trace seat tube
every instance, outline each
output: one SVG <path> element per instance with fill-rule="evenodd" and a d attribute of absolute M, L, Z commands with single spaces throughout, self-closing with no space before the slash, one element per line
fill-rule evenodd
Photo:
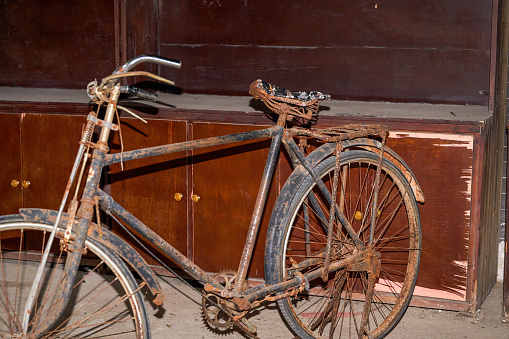
<path fill-rule="evenodd" d="M 238 270 L 237 278 L 235 284 L 235 289 L 241 289 L 247 277 L 247 272 L 251 259 L 256 239 L 261 221 L 261 217 L 265 206 L 266 200 L 278 158 L 280 145 L 283 135 L 283 128 L 279 126 L 278 129 L 278 133 L 273 137 L 270 148 L 262 179 L 260 186 L 247 236 L 242 255 Z"/>

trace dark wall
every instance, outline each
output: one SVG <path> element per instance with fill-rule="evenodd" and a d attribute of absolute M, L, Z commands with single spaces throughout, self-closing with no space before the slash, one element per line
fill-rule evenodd
<path fill-rule="evenodd" d="M 115 67 L 115 48 L 114 11 L 113 2 L 88 0 L 72 1 L 59 0 L 55 1 L 23 0 L 5 1 L 0 4 L 0 86 L 75 88 L 84 88 L 88 82 L 111 73 Z"/>
<path fill-rule="evenodd" d="M 188 91 L 228 94 L 245 94 L 249 83 L 258 78 L 296 90 L 315 89 L 330 93 L 337 99 L 465 103 L 487 105 L 488 97 L 489 85 L 492 1 L 460 0 L 425 1 L 419 0 L 369 1 L 350 0 L 340 1 L 274 1 L 270 0 L 244 1 L 201 0 L 160 2 L 159 18 L 159 50 L 162 55 L 183 59 L 183 70 L 177 74 L 177 82 Z"/>
<path fill-rule="evenodd" d="M 246 95 L 249 83 L 258 78 L 295 90 L 318 90 L 329 93 L 336 99 L 371 100 L 472 104 L 487 105 L 489 101 L 492 0 L 450 0 L 428 1 L 406 0 L 380 1 L 346 0 L 341 1 L 203 0 L 158 1 L 154 0 L 81 1 L 77 2 L 25 0 L 0 4 L 0 85 L 72 88 L 82 88 L 89 80 L 109 73 L 115 66 L 115 55 L 119 60 L 142 53 L 156 53 L 184 61 L 182 70 L 161 70 L 163 75 L 175 80 L 185 92 Z M 119 25 L 115 31 L 115 16 Z"/>

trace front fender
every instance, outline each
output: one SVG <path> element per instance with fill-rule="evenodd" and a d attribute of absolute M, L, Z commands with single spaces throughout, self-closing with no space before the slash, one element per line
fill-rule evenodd
<path fill-rule="evenodd" d="M 403 174 L 407 180 L 418 202 L 425 203 L 425 198 L 423 192 L 419 185 L 415 176 L 409 167 L 399 155 L 387 146 L 384 146 L 384 157 L 396 166 Z M 342 145 L 343 149 L 354 148 L 360 148 L 378 154 L 380 154 L 382 143 L 375 139 L 363 138 L 357 138 L 355 139 L 342 141 Z M 328 143 L 321 146 L 315 150 L 306 157 L 312 164 L 314 168 L 315 166 L 333 153 L 335 149 L 335 143 Z"/>
<path fill-rule="evenodd" d="M 134 250 L 131 246 L 118 236 L 103 227 L 98 227 L 96 223 L 91 223 L 88 233 L 88 237 L 110 249 L 124 260 L 140 275 L 147 285 L 151 292 L 156 298 L 152 301 L 157 305 L 162 305 L 164 298 L 161 287 L 153 271 L 139 253 Z M 58 212 L 53 210 L 41 209 L 20 209 L 20 213 L 26 222 L 35 222 L 53 225 L 56 221 Z M 60 221 L 59 227 L 65 230 L 69 217 L 67 213 L 62 213 Z"/>

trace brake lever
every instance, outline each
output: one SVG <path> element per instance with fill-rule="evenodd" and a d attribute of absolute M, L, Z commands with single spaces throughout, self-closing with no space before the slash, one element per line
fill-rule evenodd
<path fill-rule="evenodd" d="M 102 83 L 101 83 L 100 87 L 104 86 L 108 82 L 119 78 L 133 76 L 146 76 L 167 84 L 172 85 L 170 86 L 175 86 L 175 82 L 172 81 L 146 71 L 132 71 L 134 72 L 130 72 L 115 74 L 113 74 L 102 79 Z"/>
<path fill-rule="evenodd" d="M 149 123 L 148 122 L 130 110 L 125 107 L 122 106 L 117 104 L 117 108 L 125 111 L 130 114 L 134 117 L 140 120 L 145 123 Z"/>

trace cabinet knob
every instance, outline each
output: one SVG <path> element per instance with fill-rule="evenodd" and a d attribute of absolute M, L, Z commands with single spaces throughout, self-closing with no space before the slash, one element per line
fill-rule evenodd
<path fill-rule="evenodd" d="M 192 194 L 191 199 L 194 203 L 196 203 L 200 200 L 200 196 L 196 195 L 193 195 Z"/>
<path fill-rule="evenodd" d="M 11 186 L 13 187 L 17 187 L 19 185 L 19 181 L 14 179 L 12 180 L 11 181 Z"/>
<path fill-rule="evenodd" d="M 30 182 L 25 180 L 26 181 L 24 181 L 21 183 L 22 187 L 26 189 L 30 186 Z"/>
<path fill-rule="evenodd" d="M 175 193 L 174 197 L 176 201 L 181 201 L 181 200 L 183 196 L 181 193 Z"/>
<path fill-rule="evenodd" d="M 361 220 L 362 216 L 362 213 L 360 211 L 356 211 L 354 214 L 355 219 L 357 220 Z"/>

